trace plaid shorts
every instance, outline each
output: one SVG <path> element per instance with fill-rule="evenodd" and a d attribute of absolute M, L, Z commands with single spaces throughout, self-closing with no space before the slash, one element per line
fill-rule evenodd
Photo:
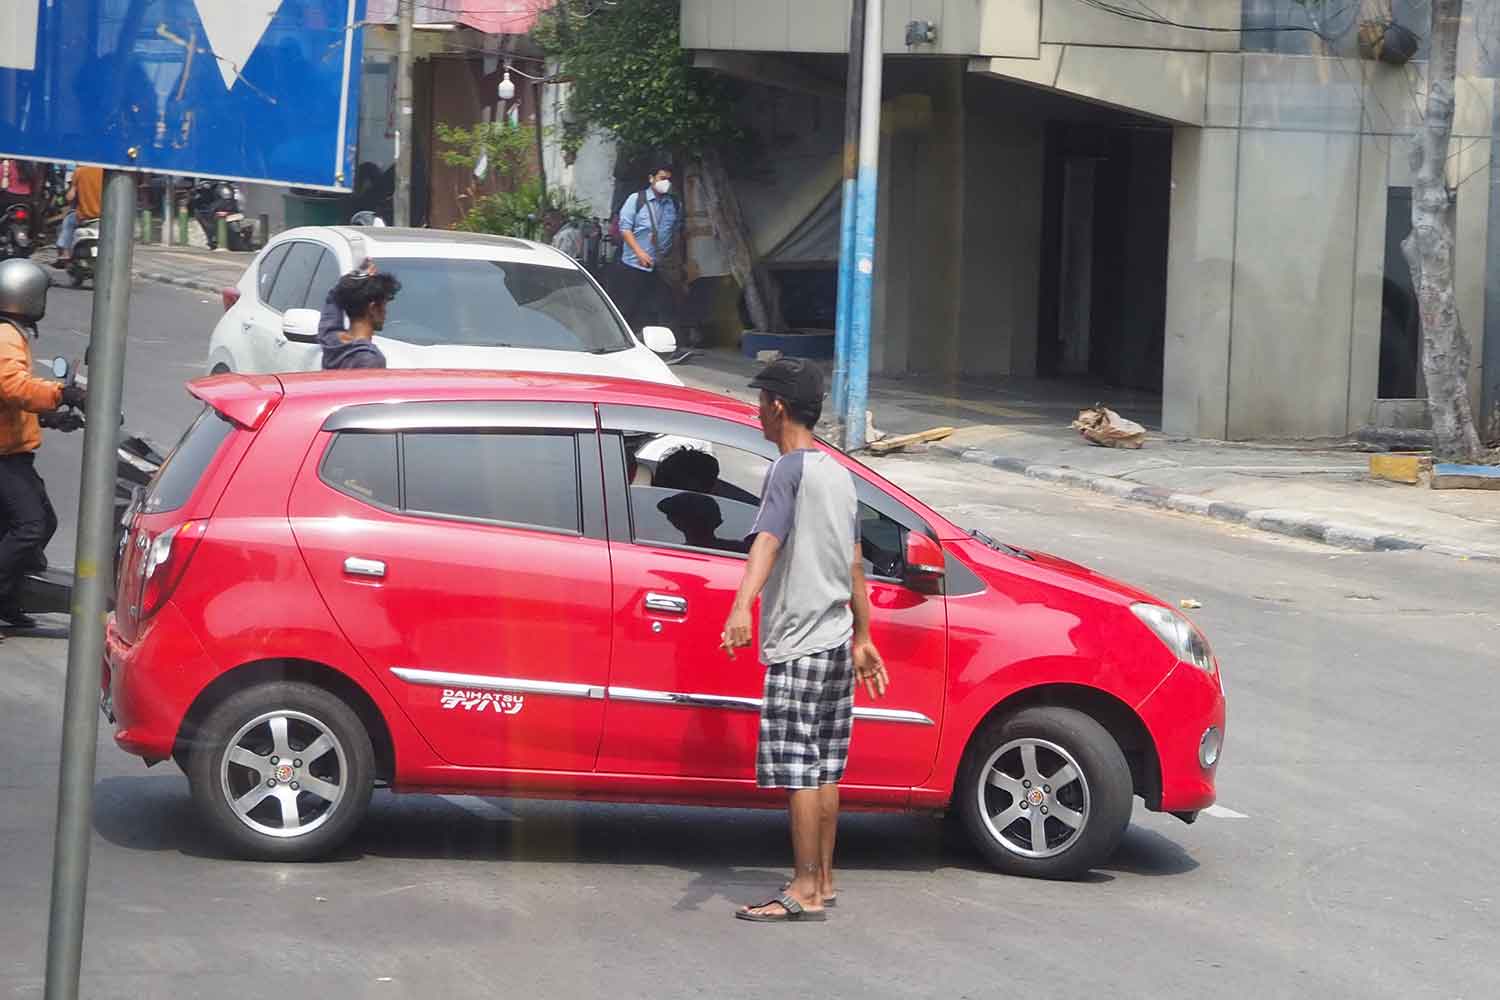
<path fill-rule="evenodd" d="M 845 770 L 850 742 L 853 716 L 854 682 L 850 647 L 848 643 L 831 649 L 767 666 L 757 752 L 757 784 L 761 787 L 808 789 L 841 781 Z"/>

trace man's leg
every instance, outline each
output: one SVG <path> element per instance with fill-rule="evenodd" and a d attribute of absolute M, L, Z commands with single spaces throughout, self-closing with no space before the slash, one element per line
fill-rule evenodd
<path fill-rule="evenodd" d="M 791 792 L 789 807 L 795 874 L 788 892 L 806 908 L 817 909 L 822 905 L 822 830 L 821 789 L 800 789 Z"/>
<path fill-rule="evenodd" d="M 824 784 L 817 790 L 818 794 L 820 821 L 820 894 L 826 900 L 835 896 L 833 860 L 840 800 L 838 784 Z"/>
<path fill-rule="evenodd" d="M 68 260 L 71 256 L 73 243 L 78 223 L 77 211 L 70 210 L 65 215 L 60 225 L 56 247 L 59 252 L 59 260 Z"/>
<path fill-rule="evenodd" d="M 649 275 L 622 263 L 618 263 L 615 268 L 614 278 L 610 295 L 631 329 L 638 332 L 641 328 L 640 317 L 641 278 Z"/>
<path fill-rule="evenodd" d="M 34 471 L 32 454 L 26 453 L 0 457 L 0 507 L 7 525 L 5 533 L 0 536 L 0 618 L 15 620 L 14 616 L 19 615 L 17 584 L 22 573 L 28 569 L 47 533 L 48 521 L 45 493 L 39 488 L 41 481 Z"/>

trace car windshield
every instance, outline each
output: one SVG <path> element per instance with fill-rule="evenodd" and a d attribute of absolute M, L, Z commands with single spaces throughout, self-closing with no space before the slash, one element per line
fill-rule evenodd
<path fill-rule="evenodd" d="M 401 292 L 391 304 L 382 336 L 421 346 L 448 345 L 521 348 L 601 353 L 631 348 L 633 341 L 597 287 L 577 268 L 504 261 L 421 258 L 387 258 L 379 265 L 401 281 Z"/>

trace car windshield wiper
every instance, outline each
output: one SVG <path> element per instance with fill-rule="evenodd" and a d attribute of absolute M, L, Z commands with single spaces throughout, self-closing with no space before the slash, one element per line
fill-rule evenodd
<path fill-rule="evenodd" d="M 1032 558 L 1029 553 L 1008 544 L 1001 542 L 979 529 L 970 529 L 969 534 L 978 541 L 992 549 L 1019 558 L 1028 560 Z"/>
<path fill-rule="evenodd" d="M 613 346 L 601 347 L 590 349 L 587 353 L 594 355 L 601 355 L 621 352 L 629 349 L 630 345 L 626 344 Z"/>

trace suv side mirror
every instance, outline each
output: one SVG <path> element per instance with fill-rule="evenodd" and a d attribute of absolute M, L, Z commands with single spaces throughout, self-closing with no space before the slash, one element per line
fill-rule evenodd
<path fill-rule="evenodd" d="M 289 341 L 312 344 L 317 343 L 317 338 L 320 314 L 317 310 L 302 308 L 295 308 L 286 310 L 282 318 L 282 331 L 285 338 Z"/>
<path fill-rule="evenodd" d="M 675 351 L 677 347 L 677 341 L 672 330 L 661 326 L 648 326 L 643 328 L 642 335 L 645 346 L 656 354 L 669 354 Z"/>
<path fill-rule="evenodd" d="M 925 594 L 942 594 L 945 575 L 945 556 L 939 544 L 926 535 L 916 531 L 907 531 L 905 543 L 903 581 L 910 589 Z"/>

